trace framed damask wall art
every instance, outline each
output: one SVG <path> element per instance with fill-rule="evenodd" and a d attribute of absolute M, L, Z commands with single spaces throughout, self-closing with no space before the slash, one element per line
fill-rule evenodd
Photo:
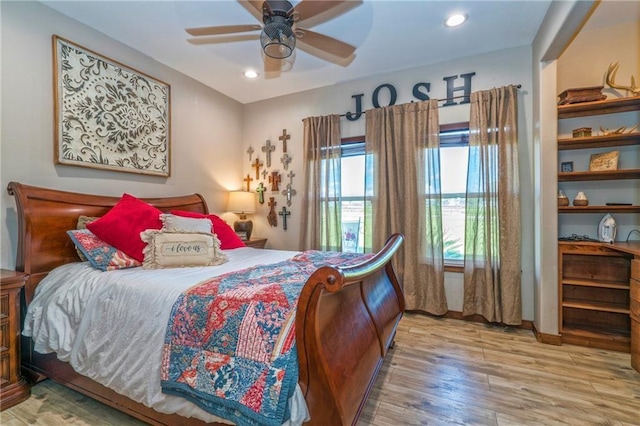
<path fill-rule="evenodd" d="M 170 176 L 170 85 L 133 69 L 55 35 L 53 35 L 55 119 L 55 163 L 62 164 L 160 176 Z"/>

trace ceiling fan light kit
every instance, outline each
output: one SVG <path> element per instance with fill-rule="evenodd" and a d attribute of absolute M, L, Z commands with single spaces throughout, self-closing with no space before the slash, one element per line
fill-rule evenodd
<path fill-rule="evenodd" d="M 270 57 L 277 59 L 285 59 L 291 55 L 296 45 L 296 39 L 292 29 L 293 19 L 277 14 L 280 12 L 274 10 L 275 16 L 265 16 L 265 25 L 260 36 L 260 43 L 265 54 Z"/>

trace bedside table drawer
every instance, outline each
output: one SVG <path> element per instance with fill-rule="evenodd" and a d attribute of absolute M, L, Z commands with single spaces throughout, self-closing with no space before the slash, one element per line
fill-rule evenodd
<path fill-rule="evenodd" d="M 21 341 L 20 306 L 20 296 L 28 277 L 23 273 L 1 269 L 0 274 L 0 395 L 0 411 L 23 401 L 30 396 L 30 386 L 21 375 L 20 348 Z"/>
<path fill-rule="evenodd" d="M 11 336 L 10 327 L 10 323 L 7 321 L 2 321 L 0 324 L 0 354 L 1 354 L 10 349 L 10 334 Z"/>
<path fill-rule="evenodd" d="M 11 358 L 8 353 L 6 354 L 0 354 L 0 388 L 5 386 L 11 384 Z"/>
<path fill-rule="evenodd" d="M 1 294 L 0 297 L 0 354 L 3 354 L 10 349 L 10 339 L 11 333 L 9 317 L 10 315 L 10 304 L 9 306 L 10 299 L 8 294 Z M 4 371 L 4 361 L 3 366 L 2 371 Z M 2 377 L 5 377 L 4 372 Z"/>
<path fill-rule="evenodd" d="M 9 295 L 7 294 L 1 294 L 0 297 L 0 320 L 3 320 L 9 317 L 10 311 L 9 299 Z"/>
<path fill-rule="evenodd" d="M 266 238 L 256 238 L 247 241 L 243 241 L 246 246 L 254 248 L 261 249 L 265 248 L 265 247 L 267 240 Z"/>

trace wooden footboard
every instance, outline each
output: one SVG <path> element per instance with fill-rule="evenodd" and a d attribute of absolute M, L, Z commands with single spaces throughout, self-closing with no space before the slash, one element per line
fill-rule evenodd
<path fill-rule="evenodd" d="M 303 288 L 296 313 L 296 334 L 300 371 L 299 381 L 311 415 L 310 425 L 350 425 L 357 421 L 385 356 L 391 344 L 399 321 L 404 311 L 404 299 L 402 290 L 391 265 L 391 259 L 403 242 L 403 235 L 396 234 L 391 237 L 383 249 L 365 263 L 345 268 L 322 267 L 313 274 Z M 66 263 L 79 261 L 73 246 L 65 231 L 75 228 L 78 216 L 99 216 L 105 214 L 120 198 L 65 192 L 10 182 L 7 189 L 16 199 L 18 226 L 18 233 L 16 269 L 29 275 L 23 302 L 23 310 L 31 300 L 38 284 L 52 269 Z M 162 414 L 120 395 L 77 373 L 66 363 L 59 361 L 54 354 L 43 355 L 33 351 L 30 339 L 22 338 L 22 367 L 36 378 L 47 377 L 148 423 L 162 425 L 195 425 L 203 422 L 174 415 Z M 164 211 L 175 209 L 207 213 L 207 205 L 199 194 L 186 196 L 149 199 L 144 200 Z"/>
<path fill-rule="evenodd" d="M 404 313 L 404 299 L 402 290 L 391 265 L 391 258 L 403 242 L 403 235 L 395 234 L 388 241 L 384 248 L 366 263 L 347 268 L 323 267 L 316 271 L 306 283 L 298 303 L 296 322 L 296 334 L 300 371 L 299 382 L 309 407 L 312 425 L 346 425 L 355 424 L 362 410 L 380 367 L 393 339 L 398 323 Z"/>

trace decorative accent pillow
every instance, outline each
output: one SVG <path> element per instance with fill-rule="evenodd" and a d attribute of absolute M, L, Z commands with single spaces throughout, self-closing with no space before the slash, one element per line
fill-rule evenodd
<path fill-rule="evenodd" d="M 176 232 L 188 232 L 211 233 L 213 225 L 211 220 L 207 218 L 190 218 L 178 216 L 171 214 L 161 214 L 160 218 L 163 224 L 162 230 Z"/>
<path fill-rule="evenodd" d="M 153 230 L 148 230 L 141 233 L 140 237 L 147 244 L 144 250 L 143 268 L 152 269 L 204 266 L 218 265 L 228 261 L 227 256 L 220 251 L 220 241 L 214 234 L 208 233 L 186 232 L 173 232 Z"/>
<path fill-rule="evenodd" d="M 90 217 L 82 215 L 78 217 L 76 228 L 78 230 L 86 229 L 86 224 L 94 221 L 98 219 L 100 217 Z M 77 245 L 76 246 L 76 251 L 79 257 L 83 262 L 88 260 L 86 257 Z"/>
<path fill-rule="evenodd" d="M 103 216 L 94 222 L 87 224 L 87 228 L 99 238 L 105 242 L 120 250 L 129 256 L 141 262 L 144 260 L 143 251 L 145 244 L 140 238 L 140 233 L 148 229 L 162 229 L 162 224 L 160 217 L 160 210 L 130 195 L 125 193 L 117 204 Z"/>
<path fill-rule="evenodd" d="M 200 213 L 185 211 L 173 210 L 171 213 L 178 216 L 193 218 L 206 218 L 210 219 L 213 225 L 212 232 L 217 235 L 221 243 L 221 249 L 225 250 L 245 247 L 245 245 L 232 228 L 221 218 L 213 214 L 206 215 Z"/>
<path fill-rule="evenodd" d="M 72 230 L 67 232 L 77 249 L 82 253 L 92 266 L 103 271 L 106 271 L 140 266 L 141 263 L 101 240 L 88 229 Z"/>

